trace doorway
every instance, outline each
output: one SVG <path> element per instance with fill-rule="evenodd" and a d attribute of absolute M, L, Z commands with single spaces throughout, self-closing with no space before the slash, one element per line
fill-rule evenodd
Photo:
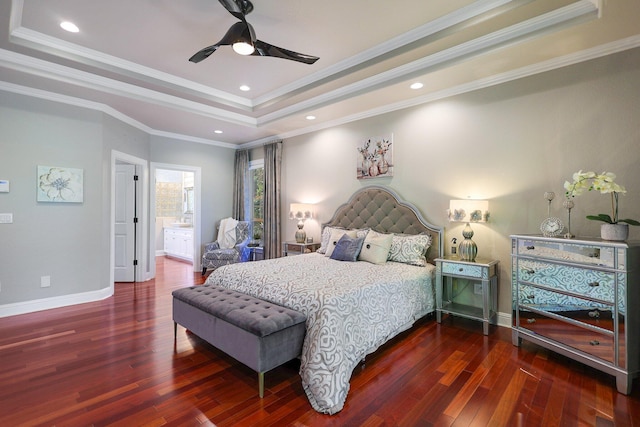
<path fill-rule="evenodd" d="M 201 201 L 200 179 L 201 171 L 199 167 L 169 164 L 151 163 L 150 214 L 153 219 L 150 229 L 150 243 L 152 258 L 152 270 L 155 277 L 155 257 L 160 256 L 167 256 L 192 263 L 194 271 L 200 271 L 200 211 Z"/>
<path fill-rule="evenodd" d="M 115 281 L 125 281 L 129 282 L 142 281 L 150 279 L 148 267 L 148 242 L 146 229 L 148 224 L 148 165 L 146 160 L 113 150 L 111 156 L 111 166 L 110 253 L 110 281 L 112 293 Z M 128 179 L 133 176 L 137 176 L 135 187 Z"/>

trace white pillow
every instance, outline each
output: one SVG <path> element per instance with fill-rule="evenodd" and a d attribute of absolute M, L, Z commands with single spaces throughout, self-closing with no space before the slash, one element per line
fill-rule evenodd
<path fill-rule="evenodd" d="M 425 266 L 427 263 L 426 258 L 426 254 L 431 244 L 431 236 L 424 234 L 418 235 L 393 235 L 392 243 L 389 254 L 388 260 L 403 263 L 420 266 Z"/>
<path fill-rule="evenodd" d="M 331 232 L 335 229 L 342 229 L 340 228 L 333 227 L 327 226 L 325 226 L 322 231 L 321 236 L 321 245 L 319 249 L 315 252 L 322 254 L 325 254 L 328 246 L 329 240 L 331 236 Z"/>
<path fill-rule="evenodd" d="M 342 236 L 346 234 L 352 238 L 356 238 L 356 230 L 352 230 L 338 229 L 336 228 L 331 231 L 330 237 L 328 241 L 327 248 L 324 256 L 330 257 L 338 242 Z"/>
<path fill-rule="evenodd" d="M 382 264 L 386 263 L 390 250 L 393 239 L 393 234 L 383 234 L 372 231 L 370 231 L 367 235 L 365 239 L 359 255 L 359 260 L 369 262 L 375 264 Z"/>

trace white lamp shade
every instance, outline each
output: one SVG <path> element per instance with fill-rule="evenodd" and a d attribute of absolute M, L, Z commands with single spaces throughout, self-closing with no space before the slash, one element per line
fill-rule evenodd
<path fill-rule="evenodd" d="M 489 218 L 489 203 L 485 200 L 472 200 L 468 199 L 466 200 L 450 200 L 450 204 L 448 212 L 449 222 L 487 222 Z"/>
<path fill-rule="evenodd" d="M 313 219 L 313 204 L 291 203 L 290 206 L 289 218 L 291 219 L 302 220 Z"/>

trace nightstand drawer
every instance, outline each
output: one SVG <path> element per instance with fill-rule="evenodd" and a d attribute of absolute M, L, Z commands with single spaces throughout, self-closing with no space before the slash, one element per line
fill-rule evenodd
<path fill-rule="evenodd" d="M 480 266 L 457 263 L 449 262 L 442 262 L 442 273 L 468 277 L 475 278 L 483 278 L 483 273 L 487 270 L 486 266 Z"/>

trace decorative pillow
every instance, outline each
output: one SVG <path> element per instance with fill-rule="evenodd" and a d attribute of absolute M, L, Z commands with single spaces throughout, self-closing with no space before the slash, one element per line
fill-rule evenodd
<path fill-rule="evenodd" d="M 403 263 L 420 266 L 425 266 L 427 262 L 426 259 L 426 254 L 431 244 L 431 236 L 424 234 L 418 235 L 393 235 L 392 243 L 390 248 L 388 260 Z"/>
<path fill-rule="evenodd" d="M 327 246 L 326 251 L 324 255 L 330 257 L 335 247 L 342 236 L 346 234 L 352 238 L 356 238 L 356 231 L 352 230 L 338 229 L 337 228 L 332 230 Z"/>
<path fill-rule="evenodd" d="M 364 238 L 366 237 L 370 230 L 369 228 L 364 228 L 366 229 L 354 229 L 356 232 L 356 237 L 361 238 L 361 237 Z"/>
<path fill-rule="evenodd" d="M 322 231 L 321 236 L 321 244 L 320 248 L 316 251 L 318 253 L 325 254 L 328 246 L 329 241 L 331 236 L 331 232 L 336 229 L 341 229 L 335 227 L 325 226 Z"/>
<path fill-rule="evenodd" d="M 392 242 L 394 236 L 391 234 L 386 234 L 378 233 L 374 231 L 370 231 L 364 240 L 362 248 L 359 257 L 360 260 L 376 264 L 382 264 L 386 263 L 390 250 Z"/>
<path fill-rule="evenodd" d="M 344 234 L 339 240 L 331 253 L 330 258 L 336 260 L 353 262 L 357 261 L 359 255 L 364 241 L 364 237 L 351 237 L 347 234 Z"/>

